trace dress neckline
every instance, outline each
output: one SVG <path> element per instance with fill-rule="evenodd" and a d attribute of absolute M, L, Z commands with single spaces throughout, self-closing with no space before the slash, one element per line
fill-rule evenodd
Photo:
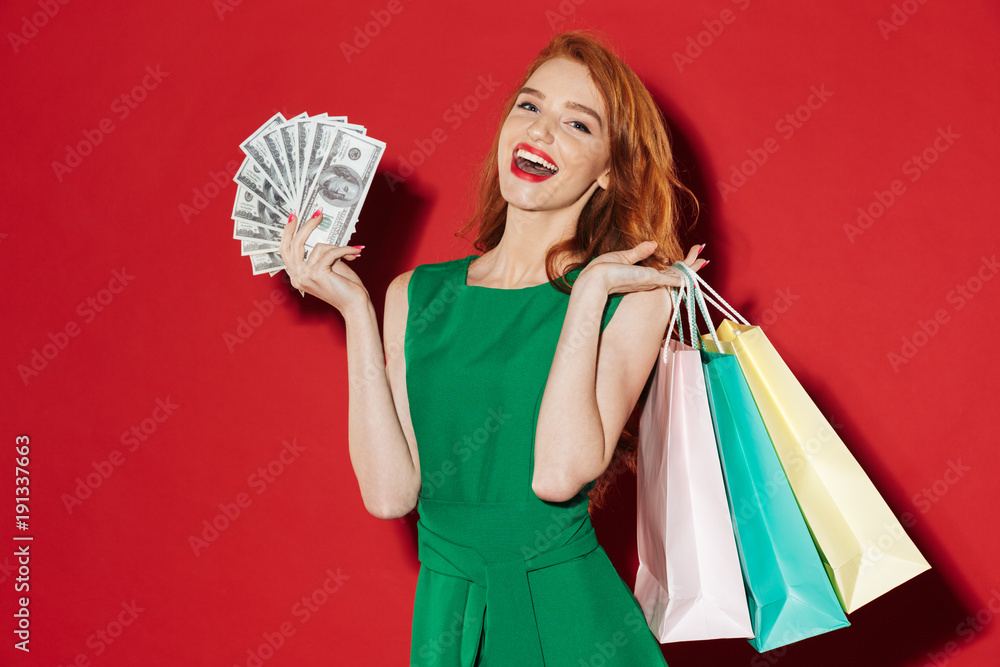
<path fill-rule="evenodd" d="M 473 254 L 464 258 L 464 264 L 462 268 L 463 286 L 468 289 L 494 291 L 495 292 L 505 292 L 518 293 L 537 289 L 551 284 L 550 280 L 540 284 L 527 286 L 518 288 L 500 288 L 477 285 L 468 285 L 468 271 L 472 261 L 481 256 Z M 570 277 L 580 272 L 583 269 L 573 269 L 564 274 L 564 277 Z"/>

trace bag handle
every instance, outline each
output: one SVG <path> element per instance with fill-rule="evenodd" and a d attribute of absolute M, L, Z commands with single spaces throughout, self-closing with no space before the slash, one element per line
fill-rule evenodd
<path fill-rule="evenodd" d="M 672 304 L 671 318 L 668 324 L 666 331 L 667 342 L 664 344 L 662 353 L 663 363 L 666 363 L 670 336 L 673 332 L 675 324 L 677 324 L 677 333 L 681 344 L 684 344 L 684 325 L 683 320 L 680 316 L 680 310 L 688 301 L 689 282 L 686 278 L 680 288 L 671 287 L 668 291 Z M 691 329 L 692 340 L 695 340 L 695 331 Z"/>
<path fill-rule="evenodd" d="M 751 324 L 729 304 L 700 276 L 684 263 L 683 271 L 691 277 L 712 295 L 716 298 L 703 294 L 704 299 L 705 299 L 719 310 L 724 316 L 729 317 L 744 325 L 751 326 Z M 683 264 L 683 262 L 679 262 L 674 265 Z"/>
<path fill-rule="evenodd" d="M 682 261 L 674 262 L 673 267 L 685 275 L 685 283 L 690 287 L 690 293 L 688 297 L 689 315 L 691 322 L 695 322 L 696 316 L 694 309 L 696 304 L 707 326 L 718 351 L 723 349 L 717 337 L 716 330 L 704 299 L 703 293 L 696 279 L 696 275 L 690 267 Z M 692 346 L 698 349 L 704 349 L 699 337 L 694 339 Z M 693 334 L 697 331 L 696 326 L 692 324 Z"/>
<path fill-rule="evenodd" d="M 726 317 L 729 317 L 744 325 L 751 326 L 749 322 L 682 260 L 672 265 L 683 277 L 683 286 L 669 290 L 672 303 L 672 314 L 667 330 L 669 335 L 677 322 L 680 342 L 684 344 L 683 322 L 680 316 L 680 305 L 686 305 L 688 313 L 688 326 L 692 348 L 703 349 L 697 322 L 697 311 L 700 310 L 703 319 L 706 323 L 717 349 L 722 350 L 706 301 L 710 303 Z M 666 363 L 666 344 L 663 353 L 663 359 Z M 702 287 L 708 291 L 714 298 L 703 292 Z"/>

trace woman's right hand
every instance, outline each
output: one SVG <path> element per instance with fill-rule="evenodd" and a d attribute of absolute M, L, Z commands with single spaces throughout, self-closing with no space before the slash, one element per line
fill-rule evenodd
<path fill-rule="evenodd" d="M 360 255 L 362 246 L 337 246 L 321 243 L 314 246 L 305 260 L 305 241 L 322 220 L 322 207 L 296 231 L 298 220 L 294 213 L 290 216 L 283 232 L 279 250 L 293 287 L 309 293 L 337 308 L 342 314 L 370 300 L 369 294 L 357 274 L 343 260 L 352 261 Z"/>

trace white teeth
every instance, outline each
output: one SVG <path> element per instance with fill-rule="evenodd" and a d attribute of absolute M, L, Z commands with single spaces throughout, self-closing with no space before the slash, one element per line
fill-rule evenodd
<path fill-rule="evenodd" d="M 556 166 L 537 155 L 523 149 L 518 149 L 515 156 L 523 158 L 541 165 L 555 172 L 559 171 Z"/>

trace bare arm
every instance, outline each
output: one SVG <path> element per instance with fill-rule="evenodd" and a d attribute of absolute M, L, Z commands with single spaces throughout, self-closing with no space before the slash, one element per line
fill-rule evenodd
<path fill-rule="evenodd" d="M 674 271 L 660 272 L 650 268 L 629 265 L 648 255 L 654 246 L 650 245 L 647 252 L 624 251 L 610 254 L 619 256 L 620 261 L 599 266 L 596 259 L 579 276 L 574 287 L 541 403 L 536 433 L 533 491 L 543 500 L 561 502 L 573 498 L 584 485 L 600 476 L 610 463 L 621 432 L 636 403 L 655 361 L 671 312 L 670 298 L 665 287 L 680 285 L 680 280 Z M 631 292 L 622 298 L 614 317 L 602 335 L 599 328 L 608 293 Z M 688 262 L 703 266 L 693 249 Z"/>
<path fill-rule="evenodd" d="M 347 330 L 348 373 L 350 380 L 349 403 L 349 449 L 352 462 L 366 508 L 375 516 L 388 519 L 405 515 L 415 507 L 420 487 L 419 460 L 409 412 L 405 381 L 405 362 L 402 345 L 407 313 L 407 288 L 410 272 L 396 278 L 387 290 L 385 320 L 385 355 L 384 359 L 374 310 L 369 300 L 364 310 L 345 315 Z"/>
<path fill-rule="evenodd" d="M 415 505 L 420 486 L 419 466 L 405 391 L 402 345 L 406 319 L 408 272 L 394 280 L 387 291 L 385 325 L 387 343 L 384 357 L 374 309 L 369 295 L 358 276 L 346 263 L 360 256 L 360 248 L 317 244 L 307 259 L 303 259 L 305 240 L 322 218 L 319 211 L 299 228 L 295 216 L 290 218 L 282 238 L 280 251 L 293 286 L 308 292 L 337 308 L 345 319 L 349 381 L 349 411 L 348 416 L 349 452 L 366 509 L 378 518 L 393 518 L 407 514 Z"/>

